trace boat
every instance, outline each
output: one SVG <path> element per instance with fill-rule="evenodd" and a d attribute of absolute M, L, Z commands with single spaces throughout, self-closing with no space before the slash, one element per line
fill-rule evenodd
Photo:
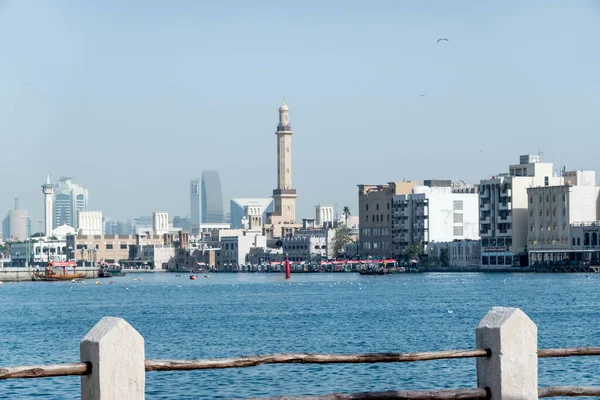
<path fill-rule="evenodd" d="M 109 264 L 104 262 L 104 260 L 99 261 L 100 268 L 98 273 L 98 277 L 106 277 L 121 276 L 125 276 L 126 274 L 127 273 L 123 271 L 121 266 L 118 264 Z M 100 274 L 103 269 L 108 275 L 100 275 Z"/>
<path fill-rule="evenodd" d="M 389 272 L 385 269 L 378 269 L 376 270 L 363 270 L 359 271 L 359 274 L 362 275 L 384 275 L 388 273 Z"/>
<path fill-rule="evenodd" d="M 109 270 L 105 268 L 100 268 L 98 272 L 98 277 L 101 278 L 108 278 L 113 276 Z"/>
<path fill-rule="evenodd" d="M 76 273 L 76 269 L 77 265 L 75 262 L 49 262 L 43 272 L 35 271 L 32 276 L 32 280 L 37 281 L 65 281 L 67 282 L 75 280 L 80 280 L 86 277 L 86 273 Z M 62 268 L 62 274 L 55 273 L 55 268 Z M 73 269 L 73 273 L 67 273 L 66 269 L 70 267 Z"/>
<path fill-rule="evenodd" d="M 190 275 L 190 280 L 196 280 L 197 278 L 197 276 L 195 275 Z"/>

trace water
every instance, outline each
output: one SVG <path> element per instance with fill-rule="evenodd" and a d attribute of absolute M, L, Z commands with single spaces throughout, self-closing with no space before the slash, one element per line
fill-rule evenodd
<path fill-rule="evenodd" d="M 114 285 L 103 279 L 100 284 L 26 282 L 0 286 L 0 366 L 79 361 L 79 340 L 103 316 L 119 316 L 131 323 L 145 338 L 147 358 L 164 359 L 205 358 L 288 352 L 354 353 L 420 351 L 474 348 L 475 326 L 493 305 L 521 307 L 538 325 L 540 347 L 600 346 L 600 275 L 562 274 L 412 274 L 376 277 L 347 274 L 293 274 L 291 282 L 285 282 L 281 275 L 241 274 L 213 274 L 210 279 L 191 280 L 171 274 L 143 274 L 112 278 Z M 305 395 L 338 392 L 476 387 L 475 360 L 467 359 L 400 364 L 351 365 L 269 365 L 243 369 L 179 372 L 151 372 L 146 375 L 147 399 L 237 398 L 284 395 Z M 600 356 L 540 360 L 540 385 L 600 385 Z M 0 399 L 79 399 L 79 376 L 48 379 L 0 381 Z"/>

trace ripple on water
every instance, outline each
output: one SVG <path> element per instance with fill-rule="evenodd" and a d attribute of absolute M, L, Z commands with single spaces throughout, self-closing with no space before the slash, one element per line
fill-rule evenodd
<path fill-rule="evenodd" d="M 600 345 L 600 276 L 523 274 L 432 274 L 368 277 L 351 274 L 294 275 L 290 283 L 275 275 L 212 274 L 210 280 L 195 281 L 166 274 L 144 275 L 143 282 L 133 281 L 131 277 L 113 278 L 114 285 L 89 285 L 24 283 L 0 286 L 0 301 L 4 306 L 0 319 L 0 364 L 7 365 L 78 361 L 79 340 L 104 315 L 124 317 L 145 337 L 147 358 L 210 358 L 280 352 L 311 352 L 334 353 L 423 351 L 474 347 L 474 329 L 480 319 L 494 305 L 520 307 L 538 324 L 540 347 Z M 234 398 L 358 391 L 471 387 L 475 385 L 474 360 L 448 360 L 422 363 L 363 365 L 267 365 L 254 368 L 205 371 L 147 373 L 147 399 L 179 399 Z M 600 358 L 540 359 L 540 385 L 579 384 L 599 385 Z M 0 381 L 0 397 L 12 398 L 79 399 L 79 377 L 62 377 L 49 379 Z"/>

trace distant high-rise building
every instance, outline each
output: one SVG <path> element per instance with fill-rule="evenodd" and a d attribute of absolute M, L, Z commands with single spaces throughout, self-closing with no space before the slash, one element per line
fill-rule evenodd
<path fill-rule="evenodd" d="M 15 205 L 13 209 L 9 210 L 2 222 L 2 233 L 4 241 L 24 241 L 30 234 L 29 229 L 29 218 L 27 210 L 19 208 L 18 198 L 15 198 Z"/>
<path fill-rule="evenodd" d="M 216 171 L 202 171 L 202 183 L 201 181 L 202 190 L 201 202 L 202 208 L 202 223 L 224 223 L 223 198 L 221 184 L 218 172 Z"/>
<path fill-rule="evenodd" d="M 113 220 L 106 220 L 105 223 L 105 235 L 131 235 L 135 233 L 134 221 L 130 220 L 119 221 Z"/>
<path fill-rule="evenodd" d="M 191 219 L 189 217 L 175 216 L 173 219 L 172 224 L 173 228 L 177 229 L 177 228 L 181 229 L 181 230 L 189 233 L 192 225 L 191 223 Z"/>
<path fill-rule="evenodd" d="M 88 207 L 88 194 L 87 190 L 77 184 L 72 183 L 72 177 L 61 177 L 54 189 L 54 211 L 53 215 L 54 221 L 53 227 L 55 228 L 63 225 L 67 225 L 77 229 L 77 221 L 76 219 L 78 211 L 87 211 Z"/>
<path fill-rule="evenodd" d="M 200 216 L 200 182 L 197 178 L 190 181 L 190 226 L 185 230 L 189 232 L 191 228 L 191 234 L 198 234 L 201 221 Z"/>
<path fill-rule="evenodd" d="M 240 229 L 243 227 L 242 220 L 247 216 L 245 207 L 255 207 L 260 208 L 263 218 L 263 224 L 267 222 L 266 215 L 274 211 L 274 202 L 272 198 L 232 198 L 230 201 L 231 229 Z"/>

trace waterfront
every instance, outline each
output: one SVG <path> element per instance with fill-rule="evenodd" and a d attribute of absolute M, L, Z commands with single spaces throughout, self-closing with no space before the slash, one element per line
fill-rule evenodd
<path fill-rule="evenodd" d="M 104 315 L 121 316 L 132 324 L 146 339 L 146 358 L 206 358 L 282 352 L 395 352 L 474 348 L 474 327 L 493 305 L 521 307 L 538 325 L 540 348 L 600 345 L 600 274 L 448 274 L 361 276 L 357 274 L 311 274 L 293 275 L 289 283 L 276 274 L 216 274 L 194 281 L 172 274 L 132 274 L 96 285 L 90 280 L 86 284 L 26 282 L 0 286 L 0 300 L 4 307 L 0 322 L 0 366 L 78 361 L 79 339 Z M 147 399 L 185 399 L 247 397 L 375 390 L 467 387 L 475 385 L 474 360 L 454 360 L 411 364 L 343 365 L 271 365 L 248 369 L 147 374 Z M 559 384 L 599 385 L 600 381 L 596 374 L 600 364 L 599 358 L 540 359 L 540 385 Z M 0 397 L 13 399 L 30 398 L 58 399 L 79 398 L 79 377 L 32 380 L 13 380 L 0 382 Z"/>

